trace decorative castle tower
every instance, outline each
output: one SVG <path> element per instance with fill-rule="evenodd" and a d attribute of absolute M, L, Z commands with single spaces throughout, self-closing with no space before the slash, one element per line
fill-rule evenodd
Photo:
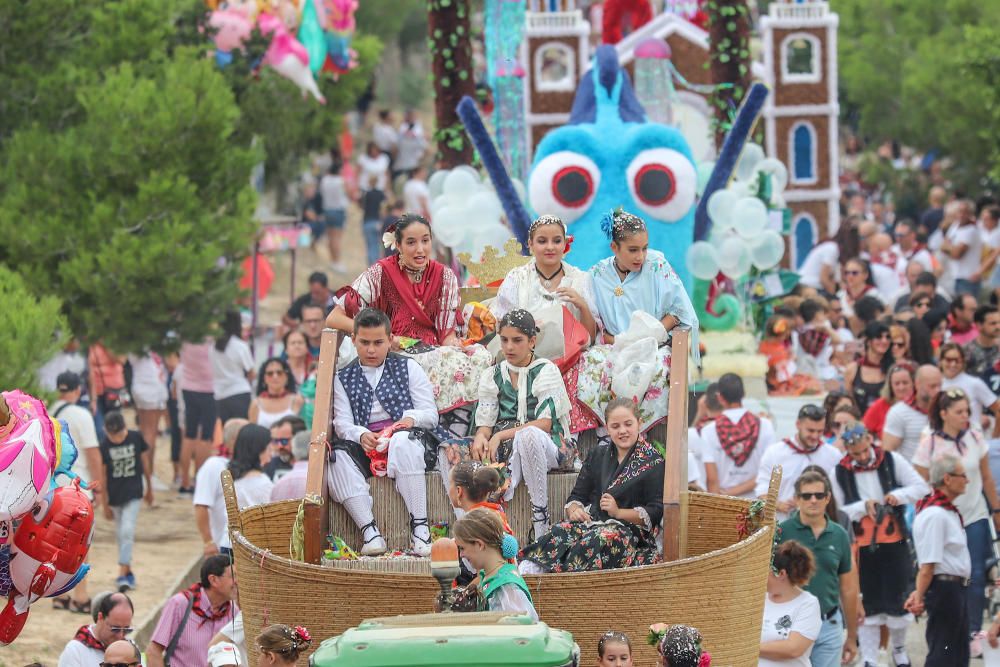
<path fill-rule="evenodd" d="M 525 19 L 526 23 L 520 61 L 524 64 L 524 115 L 529 153 L 549 129 L 567 124 L 579 78 L 588 67 L 590 59 L 589 41 L 591 28 L 574 0 L 529 0 Z"/>
<path fill-rule="evenodd" d="M 767 16 L 761 18 L 765 76 L 771 91 L 763 109 L 767 154 L 788 166 L 789 182 L 783 197 L 793 213 L 790 246 L 790 264 L 793 269 L 798 267 L 813 246 L 822 238 L 835 232 L 839 225 L 838 100 L 837 38 L 838 16 L 830 11 L 827 2 L 816 0 L 783 1 L 770 3 Z"/>

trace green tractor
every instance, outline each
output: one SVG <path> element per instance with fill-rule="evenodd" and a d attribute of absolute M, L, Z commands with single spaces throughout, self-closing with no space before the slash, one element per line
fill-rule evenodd
<path fill-rule="evenodd" d="M 338 636 L 324 641 L 310 658 L 310 667 L 579 667 L 580 652 L 570 633 L 550 628 L 543 623 L 535 623 L 527 616 L 496 612 L 474 612 L 413 615 L 370 619 Z"/>

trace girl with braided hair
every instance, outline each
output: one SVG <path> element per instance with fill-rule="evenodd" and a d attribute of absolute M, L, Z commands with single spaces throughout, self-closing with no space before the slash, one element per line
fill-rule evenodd
<path fill-rule="evenodd" d="M 439 467 L 447 491 L 452 467 L 465 456 L 485 463 L 505 463 L 510 482 L 502 496 L 507 502 L 513 497 L 516 487 L 523 481 L 527 487 L 532 508 L 532 521 L 536 539 L 549 531 L 547 472 L 559 467 L 564 458 L 560 446 L 568 436 L 570 402 L 558 368 L 550 361 L 534 356 L 538 330 L 532 314 L 516 308 L 501 319 L 498 329 L 504 359 L 482 376 L 479 385 L 479 400 L 475 415 L 475 435 L 461 444 L 450 443 L 439 450 Z"/>
<path fill-rule="evenodd" d="M 479 611 L 497 611 L 526 613 L 535 621 L 539 620 L 527 585 L 515 566 L 507 561 L 516 556 L 518 550 L 517 539 L 505 531 L 503 523 L 497 513 L 487 508 L 477 508 L 467 513 L 454 524 L 453 534 L 462 554 L 478 572 Z"/>
<path fill-rule="evenodd" d="M 666 395 L 669 385 L 670 354 L 669 337 L 675 328 L 691 329 L 691 351 L 698 362 L 698 320 L 692 303 L 679 277 L 661 253 L 649 248 L 649 235 L 644 221 L 639 217 L 619 209 L 609 213 L 601 223 L 611 242 L 612 256 L 600 261 L 590 269 L 598 318 L 603 327 L 599 343 L 584 353 L 578 384 L 580 400 L 596 415 L 603 415 L 608 402 L 618 395 L 638 400 L 643 433 L 665 418 L 668 410 Z M 644 313 L 656 320 L 647 325 L 636 318 L 636 313 Z M 630 380 L 636 366 L 643 370 L 641 381 Z M 614 345 L 617 338 L 627 338 L 631 344 L 625 345 Z M 650 338 L 656 339 L 656 348 L 648 344 Z"/>
<path fill-rule="evenodd" d="M 293 667 L 298 664 L 299 658 L 311 646 L 311 637 L 307 629 L 300 626 L 292 627 L 281 624 L 267 626 L 257 637 L 256 642 L 260 656 L 257 667 Z"/>

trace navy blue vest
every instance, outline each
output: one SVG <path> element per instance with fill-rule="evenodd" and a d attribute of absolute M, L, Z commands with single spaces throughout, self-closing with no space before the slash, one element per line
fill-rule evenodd
<path fill-rule="evenodd" d="M 386 358 L 383 372 L 377 386 L 373 390 L 366 377 L 358 358 L 339 371 L 338 375 L 349 399 L 355 425 L 369 426 L 374 397 L 378 398 L 379 402 L 394 422 L 400 420 L 404 412 L 415 407 L 409 392 L 408 362 L 404 357 L 391 353 Z"/>

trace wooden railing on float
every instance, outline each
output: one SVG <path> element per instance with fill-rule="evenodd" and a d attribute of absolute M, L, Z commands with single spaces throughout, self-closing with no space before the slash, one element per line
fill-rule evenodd
<path fill-rule="evenodd" d="M 688 366 L 690 333 L 682 330 L 673 334 L 670 380 L 668 395 L 669 412 L 678 417 L 667 421 L 666 453 L 665 460 L 667 473 L 664 478 L 663 558 L 667 563 L 686 556 L 687 504 Z M 333 392 L 338 353 L 344 337 L 344 333 L 325 328 L 322 335 L 321 349 L 317 372 L 317 380 L 306 490 L 307 496 L 321 501 L 305 504 L 304 524 L 305 532 L 304 554 L 306 563 L 320 564 L 329 525 L 329 513 L 327 505 L 326 470 L 330 440 L 332 440 Z"/>

